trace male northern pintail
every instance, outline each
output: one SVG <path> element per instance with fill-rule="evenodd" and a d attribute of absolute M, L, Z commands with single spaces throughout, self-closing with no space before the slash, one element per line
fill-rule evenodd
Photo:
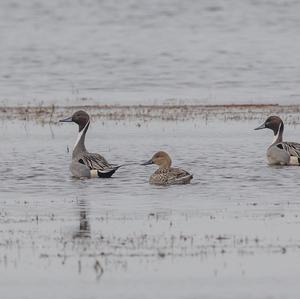
<path fill-rule="evenodd" d="M 189 184 L 193 176 L 186 171 L 179 168 L 175 168 L 171 167 L 171 163 L 172 163 L 171 159 L 167 153 L 163 151 L 158 151 L 160 152 L 155 153 L 152 158 L 148 161 L 142 164 L 143 165 L 155 164 L 159 166 L 159 169 L 157 170 L 151 175 L 149 180 L 150 184 L 161 185 L 184 184 Z"/>
<path fill-rule="evenodd" d="M 267 151 L 267 156 L 268 164 L 273 165 L 300 165 L 300 144 L 293 142 L 283 142 L 283 137 L 284 125 L 282 120 L 277 116 L 269 116 L 263 124 L 254 130 L 258 130 L 267 128 L 273 130 L 274 134 L 274 138 L 272 143 L 269 147 Z"/>
<path fill-rule="evenodd" d="M 111 164 L 106 161 L 106 159 L 99 154 L 94 153 L 90 153 L 86 150 L 85 145 L 85 136 L 88 129 L 90 123 L 90 119 L 88 114 L 84 111 L 79 111 L 75 112 L 72 116 L 59 121 L 62 122 L 73 122 L 79 125 L 79 130 L 78 137 L 74 146 L 72 157 L 72 161 L 70 166 L 70 170 L 73 176 L 80 178 L 85 177 L 89 178 L 94 177 L 106 178 L 111 177 L 114 173 L 120 166 L 116 166 Z"/>

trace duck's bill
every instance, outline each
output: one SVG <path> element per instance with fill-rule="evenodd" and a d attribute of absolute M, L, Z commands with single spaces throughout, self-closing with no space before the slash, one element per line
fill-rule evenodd
<path fill-rule="evenodd" d="M 61 122 L 72 122 L 72 120 L 73 122 L 72 117 L 67 117 L 69 118 L 66 118 L 58 121 Z"/>
<path fill-rule="evenodd" d="M 265 123 L 263 123 L 263 124 L 253 130 L 259 130 L 267 128 L 266 127 Z"/>
<path fill-rule="evenodd" d="M 148 165 L 153 164 L 153 161 L 151 160 L 148 161 L 141 164 L 142 165 Z"/>

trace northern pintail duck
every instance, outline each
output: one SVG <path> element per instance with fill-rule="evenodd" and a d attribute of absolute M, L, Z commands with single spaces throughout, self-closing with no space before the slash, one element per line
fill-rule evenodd
<path fill-rule="evenodd" d="M 161 185 L 184 184 L 189 184 L 193 176 L 186 171 L 179 168 L 175 168 L 171 167 L 172 162 L 171 159 L 167 153 L 163 151 L 158 151 L 160 152 L 155 153 L 152 158 L 148 161 L 142 164 L 143 165 L 155 164 L 159 166 L 159 169 L 154 172 L 150 177 L 149 182 L 150 184 Z"/>
<path fill-rule="evenodd" d="M 284 126 L 283 122 L 280 117 L 276 116 L 269 116 L 263 124 L 254 130 L 266 129 L 265 128 L 271 129 L 274 133 L 274 138 L 272 143 L 269 147 L 267 151 L 267 156 L 268 164 L 273 165 L 300 165 L 300 144 L 293 142 L 283 142 L 283 136 Z"/>
<path fill-rule="evenodd" d="M 109 163 L 107 161 L 104 157 L 99 154 L 95 153 L 90 153 L 86 150 L 85 143 L 85 136 L 88 129 L 90 123 L 90 119 L 88 114 L 84 111 L 80 110 L 80 111 L 75 112 L 72 116 L 59 121 L 62 122 L 72 122 L 77 123 L 79 127 L 78 137 L 74 146 L 72 157 L 72 161 L 70 166 L 70 170 L 73 176 L 80 178 L 85 177 L 89 178 L 94 177 L 106 178 L 111 177 L 120 166 L 116 166 Z"/>

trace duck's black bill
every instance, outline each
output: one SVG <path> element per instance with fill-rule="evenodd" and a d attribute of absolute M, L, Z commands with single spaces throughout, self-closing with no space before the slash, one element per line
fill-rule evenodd
<path fill-rule="evenodd" d="M 153 164 L 153 161 L 151 160 L 148 161 L 141 164 L 142 165 L 149 165 Z"/>
<path fill-rule="evenodd" d="M 254 129 L 255 130 L 259 130 L 267 128 L 266 127 L 265 123 L 262 124 L 262 125 Z"/>
<path fill-rule="evenodd" d="M 67 117 L 69 118 L 66 118 L 58 121 L 61 122 L 72 122 L 72 120 L 73 122 L 72 117 Z"/>

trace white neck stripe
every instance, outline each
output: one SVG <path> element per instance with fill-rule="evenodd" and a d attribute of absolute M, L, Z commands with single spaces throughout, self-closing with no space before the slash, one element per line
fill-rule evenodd
<path fill-rule="evenodd" d="M 278 131 L 276 135 L 276 137 L 275 135 L 272 143 L 272 146 L 278 139 L 280 132 L 281 126 L 281 122 L 279 125 Z"/>
<path fill-rule="evenodd" d="M 89 123 L 89 121 L 88 121 L 84 128 L 78 133 L 77 139 L 73 148 L 73 150 L 76 148 L 83 134 L 83 133 L 88 125 Z"/>

